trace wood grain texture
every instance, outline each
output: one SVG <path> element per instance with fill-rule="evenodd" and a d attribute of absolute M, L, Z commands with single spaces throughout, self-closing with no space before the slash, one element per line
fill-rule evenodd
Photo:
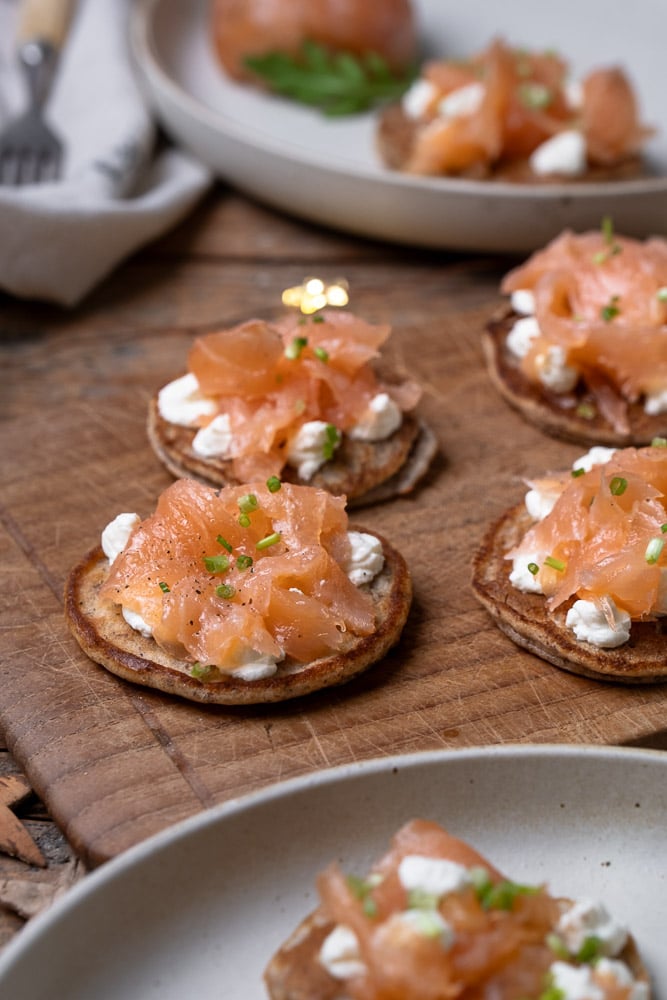
<path fill-rule="evenodd" d="M 3 439 L 0 498 L 2 572 L 0 650 L 0 724 L 10 749 L 80 857 L 93 866 L 190 814 L 279 780 L 319 768 L 401 752 L 517 741 L 665 745 L 667 686 L 618 686 L 571 676 L 520 650 L 501 634 L 474 598 L 469 587 L 471 557 L 488 522 L 522 495 L 524 476 L 569 465 L 582 449 L 541 436 L 506 405 L 489 385 L 482 359 L 479 331 L 498 305 L 498 281 L 512 261 L 403 250 L 349 239 L 279 217 L 219 188 L 183 227 L 129 261 L 74 312 L 0 298 L 0 351 L 6 376 L 2 400 Z M 126 684 L 90 662 L 69 635 L 62 616 L 62 588 L 69 569 L 98 539 L 103 526 L 120 510 L 147 513 L 170 480 L 148 446 L 144 428 L 148 400 L 157 387 L 181 372 L 195 329 L 278 312 L 280 291 L 312 273 L 349 279 L 353 309 L 368 320 L 393 324 L 390 354 L 425 385 L 422 413 L 438 434 L 442 453 L 425 485 L 414 496 L 364 510 L 364 523 L 390 538 L 411 566 L 416 599 L 401 642 L 381 664 L 344 687 L 278 706 L 231 708 L 197 706 Z"/>

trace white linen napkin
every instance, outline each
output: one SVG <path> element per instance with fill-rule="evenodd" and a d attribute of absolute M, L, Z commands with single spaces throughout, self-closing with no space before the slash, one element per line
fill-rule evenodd
<path fill-rule="evenodd" d="M 210 171 L 185 152 L 170 148 L 154 150 L 156 129 L 131 60 L 127 31 L 132 0 L 79 0 L 46 110 L 47 120 L 66 142 L 64 173 L 58 182 L 18 187 L 0 186 L 0 288 L 17 296 L 74 305 L 122 259 L 178 222 L 193 206 L 211 183 Z M 26 94 L 14 50 L 16 3 L 12 0 L 0 0 L 0 129 L 26 106 Z"/>

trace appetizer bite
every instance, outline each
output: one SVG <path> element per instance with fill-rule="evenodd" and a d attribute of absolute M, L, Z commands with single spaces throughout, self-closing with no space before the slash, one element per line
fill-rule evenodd
<path fill-rule="evenodd" d="M 196 701 L 223 704 L 274 702 L 344 682 L 383 657 L 400 636 L 411 602 L 411 577 L 402 556 L 380 535 L 348 524 L 344 500 L 318 489 L 284 483 L 272 476 L 267 482 L 217 490 L 189 479 L 177 480 L 159 498 L 155 512 L 142 521 L 135 513 L 121 513 L 103 530 L 101 542 L 71 572 L 65 590 L 65 609 L 69 626 L 84 651 L 95 661 L 122 678 Z"/>
<path fill-rule="evenodd" d="M 262 86 L 302 103 L 313 105 L 330 114 L 346 114 L 361 111 L 382 100 L 398 98 L 408 85 L 417 56 L 416 26 L 409 0 L 295 0 L 213 0 L 211 7 L 211 31 L 216 55 L 227 74 L 235 80 Z"/>
<path fill-rule="evenodd" d="M 264 975 L 271 1000 L 334 1000 L 343 996 L 352 1000 L 439 1000 L 456 997 L 460 1000 L 564 1000 L 567 996 L 600 1000 L 650 1000 L 650 981 L 631 935 L 599 902 L 551 897 L 545 886 L 528 886 L 508 880 L 478 852 L 430 821 L 412 820 L 397 832 L 388 851 L 365 877 L 344 874 L 335 863 L 318 877 L 319 907 L 304 920 L 271 961 Z"/>
<path fill-rule="evenodd" d="M 581 81 L 570 79 L 566 61 L 556 53 L 514 48 L 498 37 L 483 51 L 465 60 L 430 61 L 424 65 L 420 75 L 400 101 L 381 113 L 378 135 L 379 151 L 387 166 L 417 175 L 452 176 L 533 183 L 547 181 L 621 179 L 642 173 L 641 148 L 651 132 L 641 124 L 634 90 L 623 70 L 617 67 L 593 70 Z"/>
<path fill-rule="evenodd" d="M 352 505 L 375 502 L 409 492 L 426 473 L 437 448 L 433 433 L 412 413 L 422 393 L 419 386 L 400 372 L 374 368 L 380 347 L 390 334 L 389 326 L 369 324 L 345 311 L 325 310 L 309 317 L 289 315 L 275 322 L 253 320 L 197 338 L 188 357 L 188 373 L 165 386 L 150 403 L 148 437 L 157 456 L 175 476 L 192 475 L 215 485 L 236 484 L 276 475 L 287 481 L 324 488 L 335 494 L 345 494 Z"/>
<path fill-rule="evenodd" d="M 574 463 L 572 470 L 530 482 L 524 503 L 511 508 L 492 526 L 474 558 L 473 592 L 512 641 L 561 668 L 584 676 L 630 683 L 663 681 L 667 676 L 667 641 L 665 630 L 667 602 L 667 439 L 657 439 L 650 447 L 615 450 L 597 446 Z"/>
<path fill-rule="evenodd" d="M 506 276 L 500 289 L 511 297 L 511 308 L 489 324 L 482 341 L 490 377 L 505 399 L 531 422 L 552 435 L 585 444 L 642 445 L 667 432 L 667 241 L 656 237 L 643 242 L 614 234 L 612 222 L 605 218 L 601 230 L 577 234 L 567 231 Z"/>

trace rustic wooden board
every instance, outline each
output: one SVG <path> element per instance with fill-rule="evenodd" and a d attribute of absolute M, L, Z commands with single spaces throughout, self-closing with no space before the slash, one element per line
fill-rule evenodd
<path fill-rule="evenodd" d="M 0 498 L 2 572 L 0 650 L 0 722 L 10 750 L 78 853 L 93 866 L 195 811 L 312 769 L 400 752 L 516 741 L 665 745 L 667 686 L 625 687 L 571 676 L 512 646 L 470 595 L 470 558 L 488 521 L 522 494 L 522 477 L 570 464 L 581 449 L 542 437 L 505 406 L 490 387 L 482 365 L 478 331 L 497 304 L 497 284 L 509 262 L 389 249 L 328 234 L 272 214 L 219 190 L 185 227 L 126 264 L 81 307 L 72 313 L 0 298 L 0 341 L 5 377 Z M 426 386 L 422 411 L 439 436 L 443 453 L 426 485 L 413 497 L 364 511 L 358 519 L 386 534 L 403 551 L 413 571 L 415 602 L 402 642 L 383 663 L 345 687 L 279 706 L 231 709 L 197 706 L 126 684 L 89 662 L 69 635 L 62 617 L 62 588 L 69 568 L 97 539 L 106 522 L 122 509 L 148 513 L 156 496 L 170 481 L 145 442 L 146 403 L 154 389 L 180 372 L 195 327 L 276 313 L 281 290 L 314 270 L 329 278 L 344 274 L 352 288 L 352 307 L 367 319 L 393 323 L 392 351 Z"/>

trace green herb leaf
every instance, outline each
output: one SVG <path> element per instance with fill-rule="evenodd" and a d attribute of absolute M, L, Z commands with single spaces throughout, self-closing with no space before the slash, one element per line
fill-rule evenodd
<path fill-rule="evenodd" d="M 329 362 L 329 355 L 325 348 L 317 345 L 314 349 L 314 353 L 318 359 L 325 363 Z"/>
<path fill-rule="evenodd" d="M 560 572 L 564 571 L 566 567 L 566 563 L 552 556 L 547 556 L 544 561 L 545 565 L 546 565 Z"/>
<path fill-rule="evenodd" d="M 542 109 L 546 108 L 552 103 L 553 95 L 551 89 L 543 84 L 535 82 L 527 82 L 520 85 L 518 89 L 518 95 L 521 102 L 525 107 L 532 109 Z"/>
<path fill-rule="evenodd" d="M 293 338 L 291 342 L 287 346 L 284 351 L 286 357 L 291 360 L 296 360 L 300 357 L 303 350 L 308 345 L 308 338 L 299 336 Z"/>
<path fill-rule="evenodd" d="M 217 667 L 214 665 L 205 665 L 195 662 L 192 666 L 190 670 L 191 675 L 197 679 L 204 681 L 210 680 L 217 676 L 219 672 Z"/>
<path fill-rule="evenodd" d="M 526 565 L 528 570 L 534 577 L 538 574 L 539 570 L 538 564 L 534 562 L 530 562 Z"/>
<path fill-rule="evenodd" d="M 297 56 L 293 57 L 285 53 L 275 52 L 245 59 L 246 65 L 254 72 L 276 93 L 319 109 L 326 115 L 335 116 L 361 112 L 383 101 L 397 100 L 408 87 L 415 75 L 414 70 L 402 75 L 394 74 L 384 59 L 376 53 L 358 56 L 348 52 L 332 52 L 325 47 L 312 42 L 305 42 Z"/>
<path fill-rule="evenodd" d="M 654 537 L 648 542 L 645 552 L 645 561 L 650 565 L 657 563 L 662 553 L 665 543 L 665 539 L 661 537 Z"/>
<path fill-rule="evenodd" d="M 220 533 L 215 540 L 230 553 L 232 552 L 232 546 Z"/>
<path fill-rule="evenodd" d="M 438 896 L 427 892 L 422 889 L 414 889 L 409 891 L 408 896 L 408 905 L 410 909 L 431 910 L 437 909 L 439 900 Z"/>
<path fill-rule="evenodd" d="M 273 475 L 266 482 L 267 489 L 272 493 L 276 493 L 280 490 L 282 485 L 281 480 L 277 476 Z"/>
<path fill-rule="evenodd" d="M 584 963 L 590 963 L 602 955 L 601 947 L 603 942 L 596 936 L 592 935 L 585 938 L 576 956 L 577 961 Z"/>
<path fill-rule="evenodd" d="M 585 475 L 586 470 L 582 467 L 577 467 L 571 471 L 571 475 L 574 479 Z"/>
<path fill-rule="evenodd" d="M 161 580 L 158 585 L 162 592 L 165 593 L 169 593 L 170 589 L 169 585 L 165 582 Z"/>
<path fill-rule="evenodd" d="M 237 502 L 239 508 L 241 512 L 247 514 L 258 509 L 259 503 L 255 494 L 250 493 L 242 496 Z"/>
<path fill-rule="evenodd" d="M 253 559 L 248 555 L 242 555 L 237 556 L 236 564 L 238 569 L 242 570 L 249 569 L 253 564 Z"/>
<path fill-rule="evenodd" d="M 216 587 L 216 595 L 224 599 L 230 600 L 235 594 L 235 588 L 230 584 L 224 584 Z"/>
<path fill-rule="evenodd" d="M 576 414 L 584 419 L 590 420 L 596 416 L 596 408 L 591 402 L 583 401 L 576 407 Z"/>
<path fill-rule="evenodd" d="M 523 895 L 533 895 L 539 893 L 540 888 L 525 885 L 505 880 L 495 883 L 488 882 L 476 890 L 477 896 L 484 909 L 497 909 L 507 911 L 512 910 L 516 899 Z"/>
<path fill-rule="evenodd" d="M 322 449 L 322 453 L 325 460 L 328 461 L 332 458 L 335 450 L 340 441 L 341 436 L 339 431 L 333 424 L 328 424 L 325 431 L 326 437 Z"/>
<path fill-rule="evenodd" d="M 667 438 L 663 437 L 654 437 L 651 442 L 651 447 L 667 447 Z"/>

